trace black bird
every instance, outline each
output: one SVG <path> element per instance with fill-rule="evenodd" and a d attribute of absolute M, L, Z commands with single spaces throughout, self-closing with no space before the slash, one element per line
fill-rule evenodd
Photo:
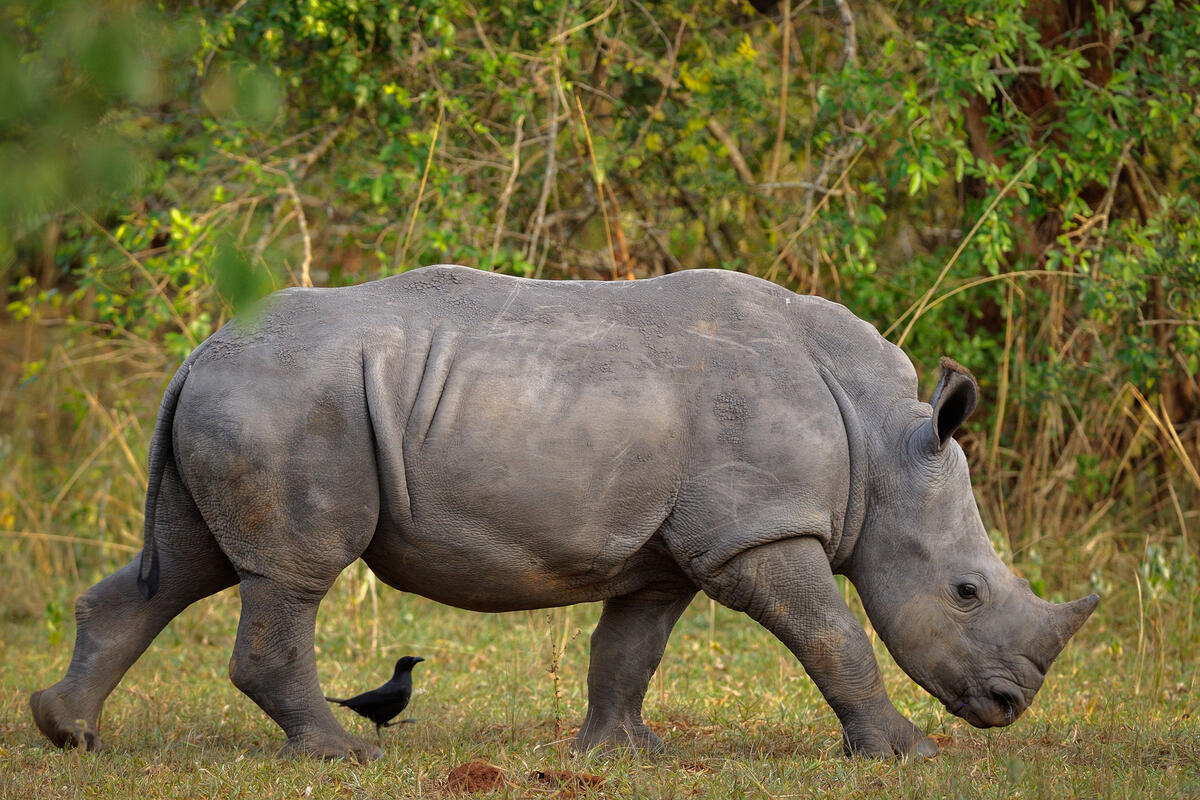
<path fill-rule="evenodd" d="M 390 680 L 377 688 L 347 699 L 340 699 L 325 697 L 327 701 L 349 708 L 374 722 L 379 737 L 381 728 L 397 724 L 391 722 L 409 703 L 412 692 L 412 679 L 411 670 L 415 664 L 426 659 L 420 657 L 404 656 L 396 662 L 394 674 Z"/>

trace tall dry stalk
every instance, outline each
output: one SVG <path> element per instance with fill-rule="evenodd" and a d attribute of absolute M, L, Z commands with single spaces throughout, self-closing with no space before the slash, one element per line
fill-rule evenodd
<path fill-rule="evenodd" d="M 0 414 L 8 423 L 1 435 L 5 468 L 0 471 L 0 540 L 7 542 L 1 557 L 41 580 L 35 585 L 17 588 L 29 605 L 41 605 L 51 588 L 64 578 L 76 585 L 124 561 L 141 547 L 142 505 L 145 489 L 145 454 L 149 442 L 144 420 L 152 419 L 162 385 L 171 366 L 155 344 L 127 336 L 114 339 L 87 336 L 73 342 L 61 328 L 31 320 L 20 333 L 24 342 L 22 362 L 5 368 Z"/>

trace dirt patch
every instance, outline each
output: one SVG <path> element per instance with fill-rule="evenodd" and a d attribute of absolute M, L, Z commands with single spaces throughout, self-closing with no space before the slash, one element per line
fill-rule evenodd
<path fill-rule="evenodd" d="M 477 761 L 473 761 L 457 766 L 448 773 L 447 782 L 448 788 L 452 791 L 464 793 L 473 793 L 490 791 L 505 786 L 505 777 L 502 769 L 493 765 Z"/>

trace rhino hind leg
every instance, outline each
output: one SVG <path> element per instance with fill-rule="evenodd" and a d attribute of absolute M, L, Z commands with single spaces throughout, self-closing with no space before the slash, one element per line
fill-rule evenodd
<path fill-rule="evenodd" d="M 240 585 L 242 607 L 235 647 L 228 667 L 234 684 L 266 712 L 284 731 L 288 738 L 280 753 L 282 757 L 305 756 L 324 758 L 350 758 L 363 762 L 382 756 L 379 748 L 347 733 L 335 719 L 319 685 L 314 647 L 315 625 L 320 598 L 266 578 L 245 576 Z"/>
<path fill-rule="evenodd" d="M 279 755 L 366 760 L 382 755 L 379 748 L 347 733 L 336 720 L 320 688 L 314 644 L 318 607 L 342 571 L 364 553 L 377 528 L 380 502 L 372 428 L 368 423 L 360 376 L 347 381 L 359 367 L 357 344 L 352 362 L 308 357 L 284 368 L 275 364 L 261 381 L 251 376 L 252 361 L 220 364 L 190 373 L 175 419 L 175 438 L 190 444 L 178 457 L 187 485 L 219 545 L 238 574 L 241 605 L 235 644 L 228 666 L 231 681 L 281 727 L 287 738 Z"/>
<path fill-rule="evenodd" d="M 30 705 L 36 725 L 55 746 L 97 750 L 101 748 L 99 729 L 103 703 L 130 667 L 169 621 L 192 603 L 234 584 L 238 578 L 177 479 L 173 468 L 167 468 L 158 510 L 160 580 L 157 592 L 148 600 L 142 598 L 137 584 L 140 556 L 80 595 L 75 610 L 77 627 L 74 651 L 65 677 L 55 684 L 30 696 Z"/>
<path fill-rule="evenodd" d="M 842 598 L 819 540 L 809 537 L 797 537 L 754 547 L 727 562 L 718 574 L 701 583 L 706 592 L 725 605 L 748 614 L 774 634 L 798 658 L 840 720 L 843 730 L 843 747 L 846 754 L 879 757 L 931 757 L 939 751 L 937 745 L 897 711 L 887 695 L 870 642 L 860 624 Z"/>
<path fill-rule="evenodd" d="M 347 733 L 336 720 L 319 684 L 314 642 L 318 606 L 342 570 L 364 549 L 373 529 L 374 519 L 354 518 L 350 513 L 328 526 L 300 523 L 296 509 L 281 508 L 273 523 L 245 534 L 231 529 L 216 531 L 220 542 L 247 541 L 250 536 L 273 545 L 264 552 L 247 553 L 226 545 L 240 576 L 241 610 L 235 644 L 229 664 L 229 679 L 281 727 L 288 739 L 278 754 L 282 757 L 348 758 L 363 762 L 382 756 L 381 749 Z M 369 509 L 369 503 L 357 503 L 352 491 L 345 490 L 346 508 Z M 311 531 L 307 536 L 291 537 L 287 531 Z"/>
<path fill-rule="evenodd" d="M 669 634 L 694 595 L 688 594 L 664 600 L 621 597 L 605 601 L 600 621 L 592 636 L 588 679 L 588 712 L 572 746 L 576 752 L 583 753 L 598 749 L 607 752 L 622 746 L 653 753 L 663 750 L 662 740 L 646 726 L 642 717 L 642 704 L 650 680 L 662 657 Z"/>
<path fill-rule="evenodd" d="M 285 463 L 271 462 L 242 480 L 233 491 L 221 495 L 221 470 L 205 470 L 198 496 L 206 517 L 219 521 L 212 530 L 240 576 L 240 618 L 229 670 L 230 680 L 280 726 L 288 739 L 278 755 L 352 759 L 365 762 L 383 755 L 379 748 L 347 733 L 336 720 L 319 685 L 314 640 L 319 605 L 342 571 L 362 554 L 374 533 L 378 511 L 377 481 L 372 473 L 365 478 L 348 463 L 331 463 L 326 475 L 299 475 Z M 360 452 L 348 447 L 340 455 L 348 460 L 361 457 Z"/>

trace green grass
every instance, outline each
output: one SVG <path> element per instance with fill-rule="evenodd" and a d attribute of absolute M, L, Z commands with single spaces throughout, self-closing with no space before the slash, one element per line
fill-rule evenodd
<path fill-rule="evenodd" d="M 228 681 L 226 670 L 239 608 L 235 589 L 200 602 L 170 625 L 110 696 L 101 725 L 105 748 L 101 753 L 61 752 L 40 737 L 27 710 L 28 694 L 59 679 L 70 657 L 73 623 L 54 619 L 82 586 L 40 585 L 26 594 L 48 593 L 50 612 L 28 613 L 8 580 L 0 626 L 5 655 L 0 680 L 0 798 L 352 798 L 449 796 L 447 772 L 466 761 L 486 761 L 503 769 L 509 783 L 490 797 L 737 797 L 969 798 L 1200 797 L 1200 710 L 1193 630 L 1171 614 L 1146 612 L 1141 625 L 1122 618 L 1137 597 L 1109 597 L 1058 661 L 1030 711 L 1010 728 L 980 732 L 949 714 L 904 676 L 879 647 L 885 679 L 897 707 L 944 744 L 937 759 L 914 763 L 844 759 L 837 720 L 794 659 L 766 632 L 747 618 L 698 598 L 677 627 L 646 699 L 646 718 L 669 745 L 664 757 L 572 758 L 565 745 L 584 714 L 588 635 L 599 614 L 598 605 L 500 615 L 467 613 L 370 585 L 360 564 L 347 571 L 324 604 L 318 628 L 318 658 L 324 689 L 332 694 L 360 691 L 385 679 L 395 658 L 408 652 L 431 659 L 415 669 L 417 693 L 407 713 L 420 721 L 383 732 L 384 758 L 370 764 L 278 760 L 282 732 Z M 557 789 L 530 776 L 550 768 L 602 775 L 599 788 Z M 375 737 L 370 722 L 338 710 L 347 729 L 368 739 Z"/>

